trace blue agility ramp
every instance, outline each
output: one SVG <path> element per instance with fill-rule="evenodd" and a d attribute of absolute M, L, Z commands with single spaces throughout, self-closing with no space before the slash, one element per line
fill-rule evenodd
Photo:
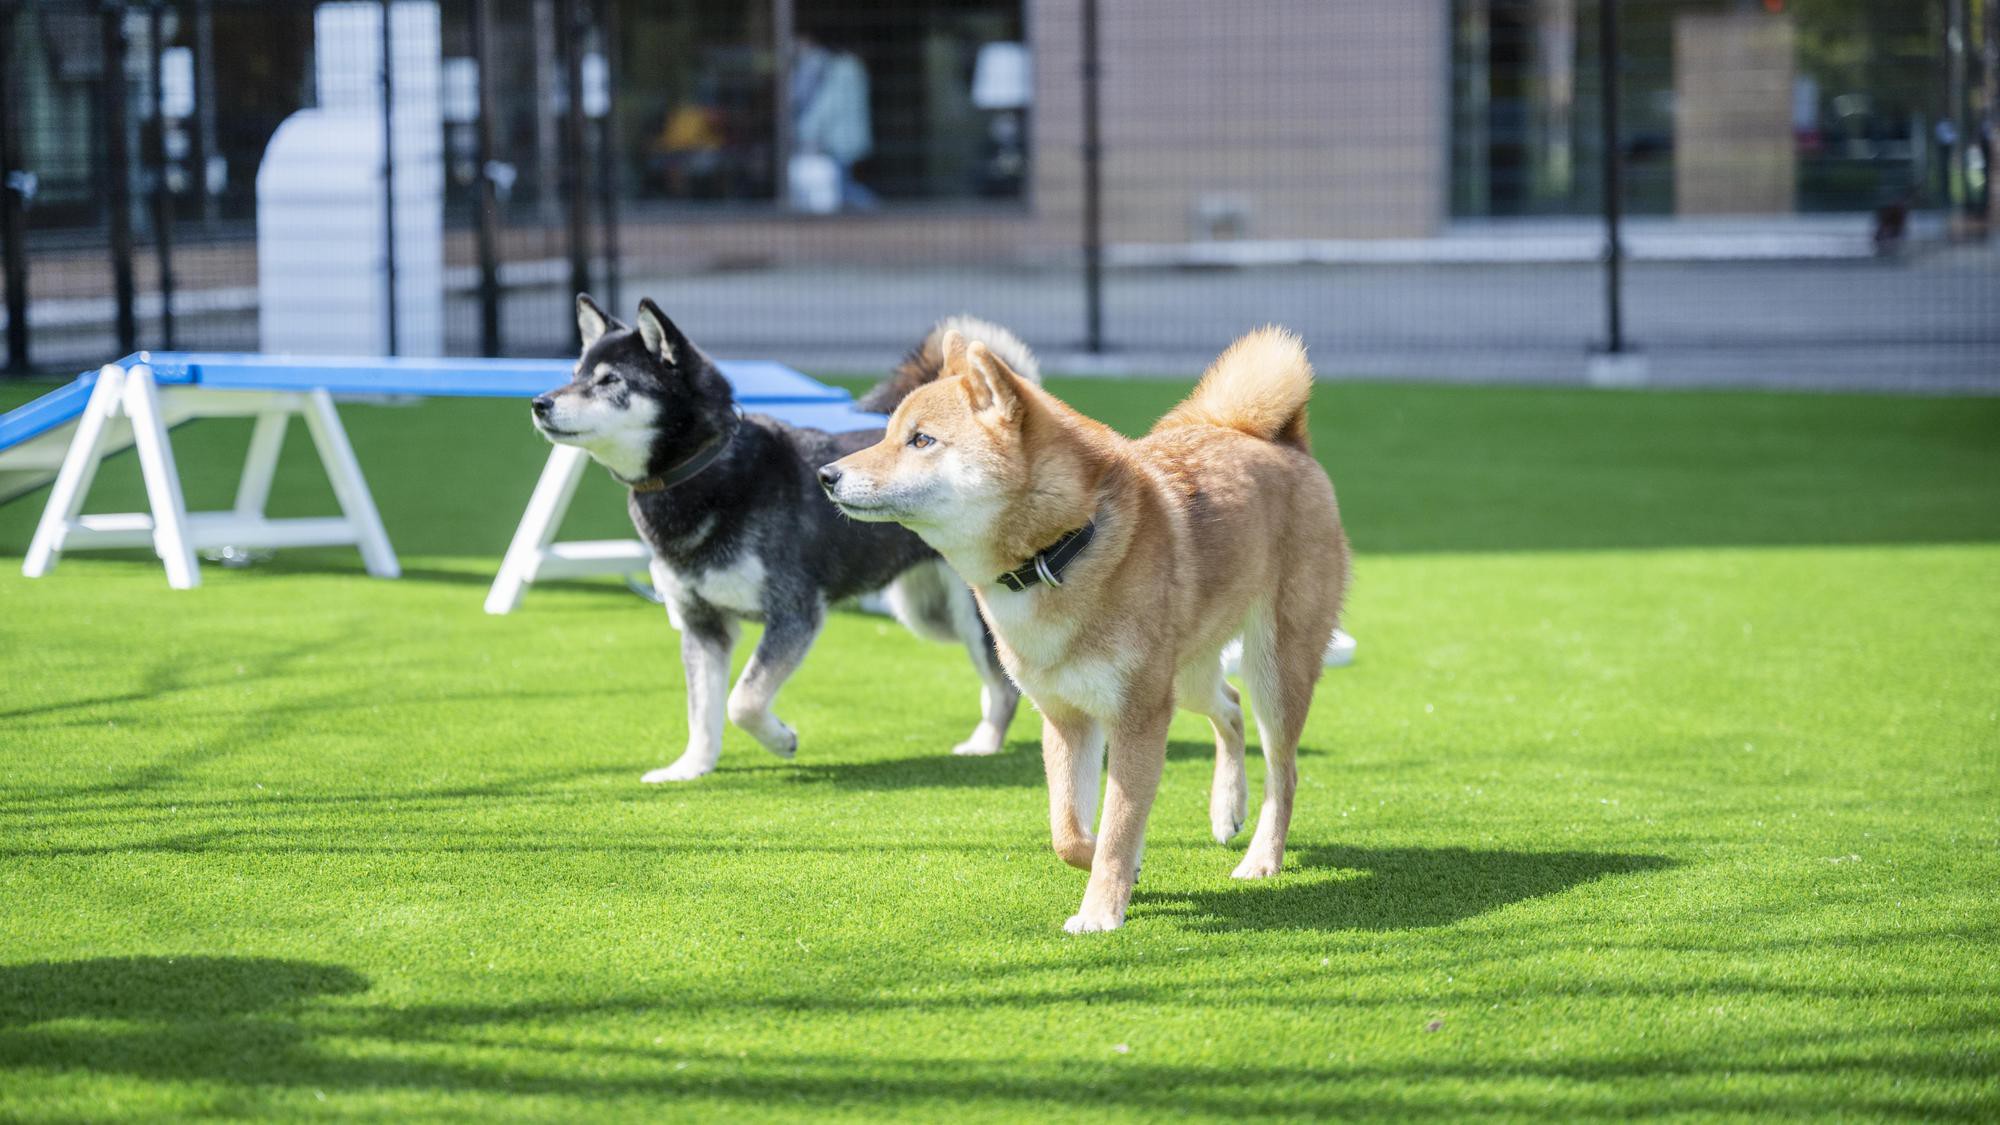
<path fill-rule="evenodd" d="M 151 546 L 164 562 L 170 586 L 184 589 L 199 584 L 195 551 L 208 548 L 354 545 L 372 574 L 392 578 L 401 572 L 335 407 L 336 401 L 379 401 L 440 397 L 531 397 L 569 380 L 571 361 L 283 356 L 255 354 L 141 352 L 104 367 L 0 416 L 0 503 L 54 479 L 55 485 L 22 569 L 30 578 L 47 574 L 66 548 Z M 488 612 L 507 613 L 536 579 L 645 570 L 650 552 L 638 540 L 558 543 L 553 539 L 588 460 L 580 450 L 557 445 L 552 452 L 487 603 Z M 880 427 L 884 418 L 855 410 L 851 394 L 772 361 L 719 361 L 744 410 L 835 433 Z M 167 431 L 184 421 L 215 416 L 251 416 L 257 420 L 232 511 L 187 513 Z M 293 414 L 303 416 L 343 511 L 340 517 L 274 520 L 263 513 L 287 425 Z M 129 447 L 137 447 L 151 511 L 89 516 L 81 511 L 97 468 L 105 457 Z"/>

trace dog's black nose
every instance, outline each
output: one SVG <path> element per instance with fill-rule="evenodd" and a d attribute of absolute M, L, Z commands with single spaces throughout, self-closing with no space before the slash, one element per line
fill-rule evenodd
<path fill-rule="evenodd" d="M 827 464 L 818 470 L 818 478 L 824 489 L 832 489 L 841 478 L 841 472 L 834 464 Z"/>
<path fill-rule="evenodd" d="M 546 417 L 553 405 L 553 399 L 544 393 L 533 398 L 531 403 L 534 414 L 538 417 Z"/>

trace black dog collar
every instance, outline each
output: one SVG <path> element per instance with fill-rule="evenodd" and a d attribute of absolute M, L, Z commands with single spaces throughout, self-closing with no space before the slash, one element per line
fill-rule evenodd
<path fill-rule="evenodd" d="M 1031 560 L 1022 566 L 998 576 L 997 582 L 1015 592 L 1023 592 L 1038 583 L 1045 582 L 1052 587 L 1061 587 L 1060 575 L 1083 551 L 1094 535 L 1094 521 L 1066 533 L 1050 546 L 1035 554 Z"/>
<path fill-rule="evenodd" d="M 620 479 L 633 493 L 653 493 L 668 490 L 691 479 L 711 466 L 723 456 L 740 423 L 740 414 L 732 411 L 725 429 L 705 442 L 686 458 L 665 473 L 631 481 Z"/>

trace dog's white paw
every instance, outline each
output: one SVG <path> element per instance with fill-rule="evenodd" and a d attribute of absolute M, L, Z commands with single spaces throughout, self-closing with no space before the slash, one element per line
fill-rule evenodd
<path fill-rule="evenodd" d="M 1253 854 L 1246 856 L 1232 873 L 1232 878 L 1241 879 L 1256 879 L 1269 877 L 1277 874 L 1282 868 L 1282 859 Z"/>
<path fill-rule="evenodd" d="M 780 723 L 770 739 L 759 738 L 760 742 L 768 752 L 781 759 L 789 761 L 794 759 L 798 751 L 799 740 L 795 730 L 787 725 Z"/>
<path fill-rule="evenodd" d="M 960 756 L 990 756 L 1003 751 L 1005 743 L 1005 730 L 996 724 L 988 721 L 982 721 L 966 739 L 955 746 L 951 753 Z"/>
<path fill-rule="evenodd" d="M 1070 917 L 1064 924 L 1065 931 L 1072 934 L 1112 931 L 1122 927 L 1123 918 L 1106 911 L 1096 911 L 1087 908 L 1077 914 Z"/>
<path fill-rule="evenodd" d="M 1208 834 L 1216 838 L 1216 843 L 1230 843 L 1240 831 L 1244 831 L 1244 821 L 1250 820 L 1250 806 L 1240 785 L 1222 785 L 1219 792 L 1208 796 Z"/>
<path fill-rule="evenodd" d="M 1246 811 L 1240 802 L 1233 802 L 1226 799 L 1211 806 L 1211 834 L 1218 844 L 1227 844 L 1242 831 L 1246 818 Z"/>
<path fill-rule="evenodd" d="M 642 775 L 641 781 L 645 784 L 654 784 L 690 781 L 712 772 L 716 764 L 684 757 L 669 766 L 650 771 Z"/>

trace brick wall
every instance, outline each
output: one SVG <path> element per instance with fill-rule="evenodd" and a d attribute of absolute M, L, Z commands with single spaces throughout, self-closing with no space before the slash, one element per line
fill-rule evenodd
<path fill-rule="evenodd" d="M 1201 233 L 1193 217 L 1205 198 L 1248 215 L 1245 235 L 1256 238 L 1408 236 L 1435 232 L 1446 210 L 1448 60 L 1445 4 L 1389 0 L 1099 0 L 1107 240 L 1121 242 L 1180 241 Z M 1034 190 L 1037 216 L 1066 230 L 1076 227 L 1081 209 L 1080 5 L 1077 0 L 1030 0 L 1030 28 L 1037 64 Z"/>
<path fill-rule="evenodd" d="M 1795 205 L 1797 175 L 1792 120 L 1795 33 L 1791 19 L 1758 13 L 1717 15 L 1684 13 L 1674 23 L 1675 165 L 1676 212 L 1683 214 L 1766 214 L 1791 212 Z"/>

